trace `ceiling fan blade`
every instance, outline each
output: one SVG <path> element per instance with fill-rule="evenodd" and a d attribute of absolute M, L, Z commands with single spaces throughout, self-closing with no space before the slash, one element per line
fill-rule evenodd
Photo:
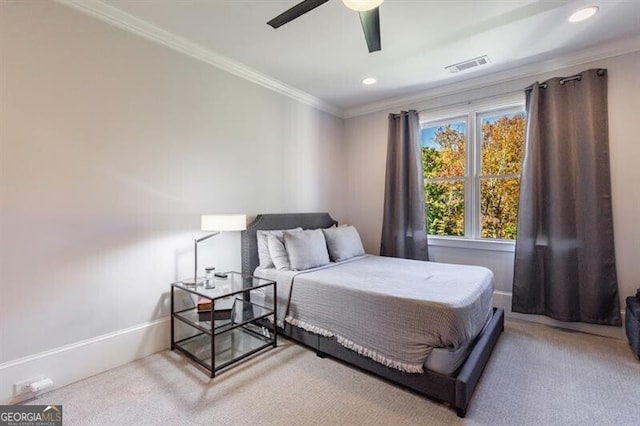
<path fill-rule="evenodd" d="M 318 7 L 319 6 L 329 1 L 330 0 L 304 0 L 266 23 L 274 28 L 278 28 L 283 25 Z"/>
<path fill-rule="evenodd" d="M 381 50 L 380 22 L 379 17 L 379 7 L 368 11 L 359 12 L 360 19 L 368 47 L 370 53 Z"/>

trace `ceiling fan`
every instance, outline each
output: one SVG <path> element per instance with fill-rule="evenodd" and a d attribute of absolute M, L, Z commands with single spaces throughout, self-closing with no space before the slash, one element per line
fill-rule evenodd
<path fill-rule="evenodd" d="M 370 53 L 381 50 L 379 10 L 379 6 L 385 0 L 342 0 L 346 7 L 359 12 L 360 19 L 369 51 Z M 328 2 L 330 0 L 304 0 L 284 12 L 266 23 L 275 29 Z"/>

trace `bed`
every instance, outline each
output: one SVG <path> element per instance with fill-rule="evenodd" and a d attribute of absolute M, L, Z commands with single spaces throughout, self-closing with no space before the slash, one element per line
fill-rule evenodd
<path fill-rule="evenodd" d="M 464 417 L 472 395 L 504 325 L 504 310 L 490 307 L 494 276 L 485 268 L 411 261 L 359 254 L 349 259 L 295 271 L 262 268 L 258 253 L 258 231 L 295 229 L 314 230 L 335 227 L 338 223 L 326 213 L 260 214 L 242 235 L 242 272 L 278 281 L 278 304 L 284 303 L 283 316 L 276 319 L 281 333 L 316 350 L 319 356 L 329 355 L 424 395 L 451 404 L 459 417 Z M 420 286 L 407 284 L 412 267 L 425 277 Z M 431 295 L 423 297 L 415 292 L 428 281 Z M 456 294 L 449 290 L 453 281 L 461 285 Z M 390 283 L 391 291 L 376 282 Z M 356 277 L 368 277 L 364 286 Z M 395 268 L 396 273 L 390 273 L 388 268 Z"/>

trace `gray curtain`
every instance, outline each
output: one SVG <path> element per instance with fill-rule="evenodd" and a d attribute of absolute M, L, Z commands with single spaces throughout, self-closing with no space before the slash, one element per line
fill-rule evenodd
<path fill-rule="evenodd" d="M 574 321 L 610 325 L 621 325 L 615 257 L 611 199 L 607 104 L 607 71 L 592 69 L 567 78 L 555 78 L 543 83 L 536 83 L 526 90 L 527 124 L 519 206 L 518 229 L 515 251 L 514 282 L 512 308 L 514 312 L 545 315 L 561 321 Z"/>
<path fill-rule="evenodd" d="M 427 239 L 425 216 L 424 180 L 422 168 L 420 138 L 419 116 L 415 110 L 411 110 L 389 115 L 384 211 L 380 255 L 420 260 L 428 260 Z"/>

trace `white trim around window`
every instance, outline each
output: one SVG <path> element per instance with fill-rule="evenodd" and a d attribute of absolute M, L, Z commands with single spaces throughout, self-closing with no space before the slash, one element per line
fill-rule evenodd
<path fill-rule="evenodd" d="M 429 246 L 438 247 L 461 248 L 464 249 L 485 250 L 505 252 L 515 252 L 515 240 L 503 240 L 481 239 L 474 239 L 463 237 L 451 237 L 432 235 L 428 235 L 428 242 Z"/>
<path fill-rule="evenodd" d="M 481 122 L 482 118 L 499 113 L 509 114 L 523 111 L 525 103 L 524 93 L 512 93 L 501 97 L 495 97 L 468 102 L 463 105 L 458 105 L 420 112 L 420 121 L 421 127 L 427 124 L 431 126 L 460 119 L 466 120 L 466 148 L 468 152 L 465 162 L 465 176 L 463 177 L 465 185 L 465 204 L 465 236 L 461 237 L 433 235 L 428 236 L 429 246 L 511 252 L 515 252 L 515 240 L 500 240 L 480 238 L 480 180 L 491 176 L 480 176 L 482 152 L 479 148 L 482 137 L 482 129 Z M 509 176 L 500 174 L 500 179 Z M 519 177 L 518 174 L 511 177 Z"/>

